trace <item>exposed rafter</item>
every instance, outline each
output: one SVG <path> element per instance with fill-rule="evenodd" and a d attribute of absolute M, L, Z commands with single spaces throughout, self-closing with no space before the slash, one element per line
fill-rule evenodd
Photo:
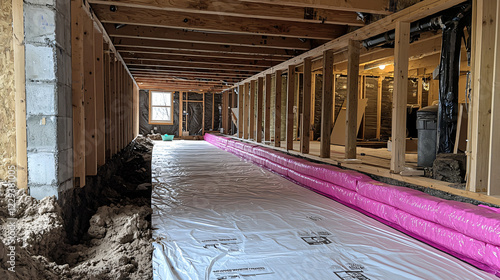
<path fill-rule="evenodd" d="M 263 3 L 299 7 L 307 7 L 324 9 L 339 10 L 359 12 L 367 13 L 382 14 L 390 14 L 389 9 L 389 0 L 241 0 L 242 2 Z"/>
<path fill-rule="evenodd" d="M 299 7 L 261 3 L 265 1 L 256 1 L 259 3 L 248 3 L 231 0 L 171 0 L 167 1 L 145 0 L 90 0 L 89 2 L 93 4 L 104 4 L 137 8 L 141 8 L 154 9 L 175 12 L 197 13 L 201 14 L 223 16 L 235 16 L 254 19 L 260 19 L 283 20 L 301 22 L 320 22 L 330 24 L 334 24 L 358 26 L 364 26 L 363 22 L 357 19 L 356 12 L 362 10 L 356 10 L 353 12 L 345 12 L 343 7 L 338 10 L 315 8 L 306 9 Z"/>
<path fill-rule="evenodd" d="M 251 19 L 231 16 L 203 15 L 184 12 L 179 12 L 173 13 L 168 11 L 126 7 L 118 7 L 115 12 L 110 12 L 110 6 L 106 5 L 93 5 L 94 10 L 101 22 L 106 23 L 132 24 L 159 27 L 165 27 L 205 31 L 228 32 L 239 34 L 254 34 L 289 37 L 317 39 L 333 39 L 346 32 L 332 25 L 317 23 L 300 23 L 278 20 Z"/>

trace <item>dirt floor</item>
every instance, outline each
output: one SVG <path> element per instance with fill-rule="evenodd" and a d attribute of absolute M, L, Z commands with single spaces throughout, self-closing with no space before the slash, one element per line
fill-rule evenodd
<path fill-rule="evenodd" d="M 120 162 L 120 169 L 110 176 L 111 180 L 103 180 L 100 193 L 102 197 L 95 198 L 99 203 L 97 209 L 85 227 L 86 233 L 75 242 L 71 242 L 67 235 L 72 229 L 66 230 L 61 208 L 54 197 L 45 198 L 39 201 L 27 195 L 21 190 L 17 191 L 15 212 L 10 213 L 8 207 L 7 183 L 0 183 L 0 279 L 148 279 L 152 279 L 151 212 L 151 155 L 153 142 L 146 138 L 139 137 L 113 160 Z M 9 263 L 15 252 L 15 263 Z M 14 272 L 10 271 L 12 264 L 15 264 Z M 15 239 L 15 250 L 12 246 Z"/>

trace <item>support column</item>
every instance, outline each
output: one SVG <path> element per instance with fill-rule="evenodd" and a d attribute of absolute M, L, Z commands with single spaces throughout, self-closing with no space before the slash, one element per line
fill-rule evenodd
<path fill-rule="evenodd" d="M 287 97 L 286 108 L 287 112 L 286 117 L 286 150 L 293 150 L 293 136 L 294 114 L 293 110 L 294 108 L 295 82 L 295 65 L 288 65 L 287 92 Z"/>
<path fill-rule="evenodd" d="M 249 87 L 249 83 L 245 83 L 244 86 L 244 96 L 243 94 L 244 101 L 243 126 L 243 137 L 244 139 L 248 139 L 249 137 L 249 118 L 250 120 L 249 113 L 249 104 L 250 100 Z"/>
<path fill-rule="evenodd" d="M 322 88 L 323 92 L 322 94 L 321 121 L 321 132 L 320 153 L 320 157 L 325 158 L 330 158 L 330 137 L 332 126 L 332 120 L 333 100 L 333 81 L 334 77 L 333 72 L 333 50 L 326 50 L 323 54 L 323 84 Z"/>
<path fill-rule="evenodd" d="M 274 137 L 274 141 L 275 147 L 281 147 L 281 104 L 282 82 L 282 71 L 278 69 L 275 73 L 275 87 L 276 91 L 275 98 L 275 122 Z"/>
<path fill-rule="evenodd" d="M 378 79 L 377 98 L 377 121 L 376 138 L 380 140 L 381 134 L 381 121 L 382 101 L 382 82 L 384 78 L 385 77 L 379 77 Z"/>
<path fill-rule="evenodd" d="M 305 154 L 309 154 L 310 142 L 310 128 L 311 106 L 312 84 L 312 72 L 311 70 L 312 66 L 312 62 L 310 57 L 304 59 L 303 87 L 302 106 L 302 115 L 300 137 L 301 142 L 300 149 L 301 153 Z"/>
<path fill-rule="evenodd" d="M 66 35 L 71 34 L 71 2 L 66 0 L 55 0 L 51 1 L 28 1 L 24 2 L 24 21 L 26 93 L 27 154 L 28 178 L 28 185 L 31 195 L 38 199 L 53 195 L 57 197 L 59 193 L 67 190 L 73 187 L 73 134 L 71 76 L 72 61 L 71 56 L 71 37 Z"/>
<path fill-rule="evenodd" d="M 271 139 L 270 131 L 271 123 L 270 106 L 271 98 L 272 78 L 271 74 L 266 74 L 265 79 L 265 108 L 264 129 L 264 140 L 266 141 L 270 141 Z"/>
<path fill-rule="evenodd" d="M 237 123 L 238 137 L 241 138 L 243 137 L 243 116 L 244 108 L 243 110 L 244 105 L 242 104 L 244 104 L 243 99 L 244 101 L 244 87 L 243 85 L 239 85 L 238 90 L 238 96 L 237 94 L 238 100 L 238 119 Z"/>
<path fill-rule="evenodd" d="M 256 142 L 260 143 L 261 141 L 262 143 L 262 136 L 263 106 L 263 81 L 264 81 L 263 77 L 259 77 L 258 79 L 257 98 L 257 109 L 256 130 Z"/>
<path fill-rule="evenodd" d="M 347 86 L 346 130 L 345 151 L 345 159 L 356 159 L 357 126 L 358 95 L 359 67 L 360 41 L 349 40 L 348 45 L 348 53 Z"/>
<path fill-rule="evenodd" d="M 256 87 L 256 80 L 252 80 L 250 83 L 250 94 L 249 109 L 250 107 L 249 114 L 249 139 L 254 140 L 255 140 L 255 122 L 256 120 L 255 111 L 256 91 L 255 93 Z"/>
<path fill-rule="evenodd" d="M 408 61 L 410 23 L 406 22 L 397 22 L 395 31 L 394 80 L 393 102 L 392 125 L 392 139 L 391 162 L 391 173 L 399 173 L 404 170 L 405 162 L 406 138 L 406 119 L 407 101 L 408 79 Z"/>
<path fill-rule="evenodd" d="M 490 146 L 488 184 L 487 195 L 500 195 L 500 172 L 497 171 L 498 166 L 500 166 L 500 98 L 500 52 L 499 48 L 500 46 L 500 19 L 500 7 L 497 0 L 496 15 L 496 23 L 495 21 L 496 28 L 495 33 L 496 33 L 494 45 L 488 45 L 490 46 L 494 46 L 494 63 L 493 76 L 492 91 L 491 114 Z"/>

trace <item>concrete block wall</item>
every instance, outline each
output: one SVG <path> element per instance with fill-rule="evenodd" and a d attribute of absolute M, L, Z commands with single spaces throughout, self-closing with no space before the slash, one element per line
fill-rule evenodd
<path fill-rule="evenodd" d="M 71 21 L 70 0 L 24 0 L 25 49 L 26 53 L 26 101 L 28 168 L 28 185 L 31 195 L 38 199 L 53 195 L 57 197 L 59 192 L 67 190 L 73 186 L 72 115 L 71 80 Z"/>

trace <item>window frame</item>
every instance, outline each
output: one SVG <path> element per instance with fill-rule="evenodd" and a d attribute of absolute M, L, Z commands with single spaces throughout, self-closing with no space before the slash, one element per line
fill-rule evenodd
<path fill-rule="evenodd" d="M 150 90 L 149 93 L 149 118 L 148 123 L 152 125 L 173 125 L 174 123 L 174 96 L 174 92 L 165 91 L 159 90 Z M 161 120 L 157 121 L 153 120 L 152 121 L 153 107 L 159 107 L 163 108 L 163 107 L 167 108 L 170 107 L 171 109 L 171 118 L 170 122 Z M 159 93 L 170 93 L 171 99 L 171 106 L 153 106 L 152 103 L 152 96 L 154 92 Z"/>

